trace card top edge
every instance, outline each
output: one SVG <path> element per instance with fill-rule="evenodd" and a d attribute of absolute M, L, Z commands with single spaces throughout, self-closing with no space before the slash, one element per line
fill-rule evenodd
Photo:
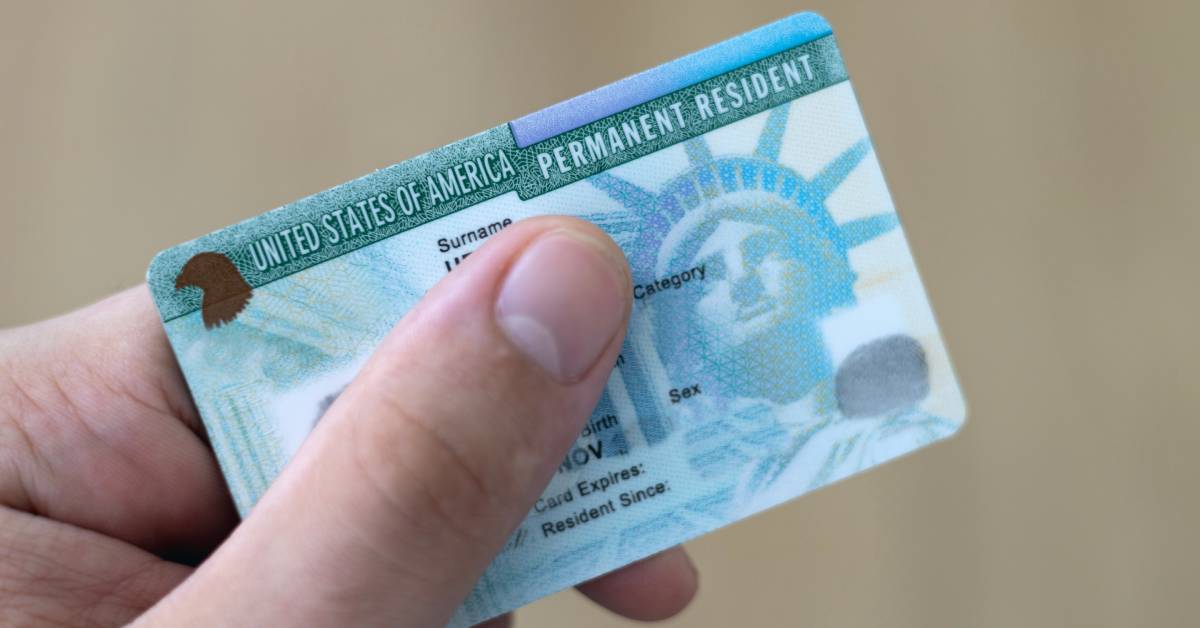
<path fill-rule="evenodd" d="M 597 120 L 777 53 L 832 34 L 831 25 L 820 15 L 811 11 L 792 15 L 689 54 L 523 116 L 509 123 L 516 145 L 522 148 L 561 134 Z"/>

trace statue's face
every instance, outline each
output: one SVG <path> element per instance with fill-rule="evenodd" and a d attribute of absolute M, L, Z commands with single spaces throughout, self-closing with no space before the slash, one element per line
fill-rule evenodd
<path fill-rule="evenodd" d="M 725 220 L 702 243 L 692 261 L 692 266 L 705 265 L 704 293 L 697 302 L 698 323 L 706 327 L 708 337 L 724 343 L 726 349 L 734 348 L 773 332 L 799 312 L 803 294 L 803 267 L 788 250 L 788 241 L 784 234 L 769 227 L 754 223 Z"/>

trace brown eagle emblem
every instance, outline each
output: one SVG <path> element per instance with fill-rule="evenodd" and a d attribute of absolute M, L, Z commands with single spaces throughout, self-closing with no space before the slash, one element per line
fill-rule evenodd
<path fill-rule="evenodd" d="M 203 252 L 195 255 L 184 265 L 175 282 L 176 291 L 190 286 L 198 288 L 203 292 L 201 309 L 202 319 L 206 329 L 212 329 L 233 321 L 246 306 L 252 297 L 252 287 L 247 283 L 231 260 L 223 254 L 214 252 Z"/>

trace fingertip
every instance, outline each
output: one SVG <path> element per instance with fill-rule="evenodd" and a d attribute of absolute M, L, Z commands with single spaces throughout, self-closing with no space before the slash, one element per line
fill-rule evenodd
<path fill-rule="evenodd" d="M 475 625 L 473 628 L 510 628 L 513 624 L 513 617 L 512 613 L 506 613 L 506 614 L 496 617 Z"/>
<path fill-rule="evenodd" d="M 609 246 L 581 232 L 563 228 L 550 230 L 528 244 L 512 264 L 502 282 L 495 306 L 496 323 L 516 348 L 560 384 L 572 385 L 582 380 L 612 345 L 614 337 L 623 331 L 629 314 L 630 297 L 625 276 L 627 265 L 623 259 L 616 260 Z"/>
<path fill-rule="evenodd" d="M 641 621 L 655 621 L 667 619 L 676 615 L 685 609 L 695 597 L 699 583 L 698 572 L 683 547 L 675 547 L 579 585 L 578 590 L 592 600 L 611 611 L 628 618 Z"/>

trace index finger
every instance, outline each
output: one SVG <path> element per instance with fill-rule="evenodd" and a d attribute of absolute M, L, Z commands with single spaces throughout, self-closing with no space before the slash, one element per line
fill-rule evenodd
<path fill-rule="evenodd" d="M 592 600 L 611 611 L 628 618 L 641 621 L 656 621 L 669 618 L 681 612 L 693 600 L 698 588 L 698 571 L 682 546 L 676 546 L 579 585 L 578 590 Z"/>

